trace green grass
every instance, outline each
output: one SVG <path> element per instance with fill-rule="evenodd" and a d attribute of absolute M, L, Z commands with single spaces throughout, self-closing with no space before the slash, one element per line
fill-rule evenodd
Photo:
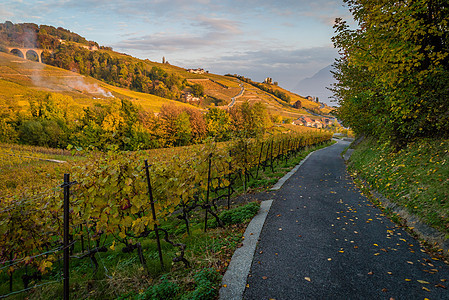
<path fill-rule="evenodd" d="M 369 185 L 394 203 L 404 208 L 410 213 L 417 216 L 425 223 L 444 233 L 449 234 L 449 140 L 438 140 L 424 139 L 410 144 L 407 148 L 395 153 L 391 151 L 387 144 L 383 144 L 373 139 L 365 139 L 354 151 L 349 162 L 349 168 L 350 172 L 366 181 Z"/>

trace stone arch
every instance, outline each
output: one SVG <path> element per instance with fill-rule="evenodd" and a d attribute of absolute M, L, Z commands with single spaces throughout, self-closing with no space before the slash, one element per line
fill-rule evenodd
<path fill-rule="evenodd" d="M 41 62 L 41 58 L 39 54 L 33 49 L 30 49 L 26 51 L 26 59 L 29 60 L 34 61 Z"/>
<path fill-rule="evenodd" d="M 42 54 L 44 50 L 45 49 L 31 48 L 10 47 L 6 49 L 12 54 L 20 57 L 26 59 L 39 62 L 42 63 Z"/>
<path fill-rule="evenodd" d="M 12 48 L 11 50 L 10 48 L 10 53 L 17 56 L 22 58 L 26 58 L 26 54 L 24 54 L 21 50 L 21 49 L 16 48 Z"/>

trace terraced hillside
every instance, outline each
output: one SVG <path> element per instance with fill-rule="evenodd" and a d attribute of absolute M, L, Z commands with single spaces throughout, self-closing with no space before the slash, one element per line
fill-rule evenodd
<path fill-rule="evenodd" d="M 130 100 L 146 109 L 158 112 L 163 104 L 173 103 L 184 106 L 191 106 L 187 104 L 149 94 L 137 92 L 122 88 L 116 87 L 90 77 L 83 76 L 77 73 L 20 58 L 12 55 L 0 52 L 0 99 L 7 100 L 14 100 L 15 103 L 22 106 L 28 105 L 27 98 L 40 91 L 59 93 L 72 97 L 76 103 L 82 106 L 91 106 L 98 102 L 105 101 L 116 98 Z"/>
<path fill-rule="evenodd" d="M 25 94 L 29 94 L 35 91 L 46 91 L 62 93 L 71 96 L 80 106 L 90 106 L 97 102 L 113 98 L 128 99 L 148 110 L 158 112 L 163 104 L 174 103 L 178 105 L 190 105 L 182 102 L 168 99 L 148 93 L 142 93 L 108 84 L 102 81 L 70 71 L 30 61 L 8 54 L 0 53 L 0 86 L 4 89 L 0 96 L 15 99 L 16 103 L 23 105 L 27 103 Z M 170 76 L 174 76 L 187 83 L 184 93 L 189 91 L 189 85 L 198 84 L 203 86 L 205 96 L 219 100 L 223 108 L 226 108 L 244 101 L 264 103 L 272 114 L 294 119 L 306 115 L 311 115 L 311 110 L 324 115 L 329 113 L 331 109 L 316 102 L 312 101 L 274 85 L 268 87 L 289 95 L 291 104 L 301 101 L 302 108 L 298 109 L 293 107 L 272 94 L 262 90 L 255 86 L 247 83 L 243 83 L 235 77 L 224 76 L 208 73 L 199 74 L 191 73 L 182 68 L 165 63 L 159 63 L 135 58 L 131 56 L 106 49 L 98 50 L 99 55 L 105 55 L 131 65 L 139 64 L 144 65 L 146 69 L 158 68 Z"/>

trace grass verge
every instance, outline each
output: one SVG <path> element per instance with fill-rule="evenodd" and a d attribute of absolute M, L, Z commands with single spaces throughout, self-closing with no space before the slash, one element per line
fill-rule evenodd
<path fill-rule="evenodd" d="M 360 189 L 368 196 L 372 190 L 380 193 L 392 203 L 404 209 L 408 214 L 418 217 L 420 221 L 442 233 L 449 239 L 449 140 L 441 140 L 423 139 L 410 144 L 407 148 L 397 152 L 393 152 L 388 145 L 371 138 L 366 138 L 356 148 L 348 162 L 348 170 L 354 178 Z M 400 224 L 405 224 L 404 220 L 396 214 L 389 210 L 385 211 L 393 221 Z M 377 199 L 371 199 L 373 203 L 382 208 L 382 204 Z M 414 228 L 408 228 L 411 234 Z M 442 249 L 436 249 L 436 252 L 442 252 Z"/>

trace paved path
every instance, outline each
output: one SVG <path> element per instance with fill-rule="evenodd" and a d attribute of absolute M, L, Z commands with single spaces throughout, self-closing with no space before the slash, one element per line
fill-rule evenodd
<path fill-rule="evenodd" d="M 449 290 L 442 288 L 449 285 L 449 267 L 441 261 L 433 259 L 422 251 L 417 241 L 390 221 L 363 196 L 355 187 L 345 171 L 345 166 L 340 154 L 349 143 L 340 141 L 339 143 L 314 153 L 284 185 L 279 191 L 269 193 L 274 201 L 265 222 L 256 251 L 244 295 L 244 299 L 421 299 L 449 299 Z"/>
<path fill-rule="evenodd" d="M 228 106 L 230 109 L 235 103 L 236 99 L 240 97 L 244 92 L 245 91 L 243 83 L 240 83 L 240 87 L 241 89 L 239 93 L 239 94 L 234 97 L 231 98 L 231 102 Z"/>

